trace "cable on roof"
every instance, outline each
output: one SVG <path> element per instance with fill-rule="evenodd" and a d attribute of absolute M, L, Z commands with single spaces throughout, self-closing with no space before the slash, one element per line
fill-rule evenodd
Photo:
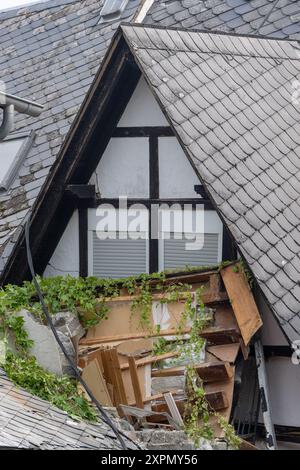
<path fill-rule="evenodd" d="M 268 19 L 273 11 L 274 11 L 275 7 L 276 7 L 280 0 L 275 1 L 272 6 L 272 3 L 271 6 L 270 10 L 263 19 L 261 23 L 255 31 L 255 34 L 258 34 L 259 31 Z"/>
<path fill-rule="evenodd" d="M 128 450 L 124 440 L 119 430 L 105 411 L 102 406 L 99 402 L 95 397 L 90 389 L 84 380 L 83 380 L 77 367 L 67 352 L 57 333 L 46 305 L 44 298 L 37 280 L 35 271 L 33 263 L 32 255 L 30 247 L 30 230 L 31 218 L 29 213 L 29 216 L 25 226 L 25 233 L 26 247 L 27 259 L 29 267 L 33 280 L 34 285 L 42 307 L 44 313 L 48 324 L 51 329 L 58 344 L 67 360 L 74 372 L 76 377 L 85 390 L 92 401 L 96 406 L 100 413 L 104 422 L 110 427 L 116 436 L 122 446 L 123 450 Z"/>

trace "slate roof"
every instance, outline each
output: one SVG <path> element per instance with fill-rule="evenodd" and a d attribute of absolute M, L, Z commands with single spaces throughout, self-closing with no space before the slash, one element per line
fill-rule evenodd
<path fill-rule="evenodd" d="M 42 103 L 46 108 L 39 119 L 16 115 L 16 131 L 27 133 L 34 129 L 36 135 L 33 145 L 21 167 L 18 176 L 7 192 L 0 192 L 0 274 L 20 235 L 25 218 L 40 192 L 78 110 L 89 88 L 114 33 L 121 21 L 130 21 L 138 9 L 142 0 L 129 0 L 124 12 L 118 20 L 103 23 L 99 23 L 100 11 L 104 0 L 53 0 L 8 11 L 0 12 L 0 80 L 4 81 L 8 92 Z M 260 34 L 299 35 L 299 1 L 282 0 L 271 2 L 264 0 L 254 1 L 238 0 L 207 0 L 155 1 L 144 21 L 148 23 L 158 23 L 166 26 L 175 25 L 198 28 L 232 30 L 251 34 L 256 27 L 257 15 L 263 16 L 269 4 L 276 3 L 276 7 L 270 16 L 267 26 L 272 20 L 276 31 L 261 28 Z M 236 23 L 236 17 L 229 19 L 228 15 L 238 15 L 245 23 L 245 30 L 241 30 L 242 26 Z"/>
<path fill-rule="evenodd" d="M 142 71 L 169 119 L 184 149 L 196 166 L 203 184 L 249 265 L 269 303 L 288 336 L 295 339 L 300 332 L 300 136 L 299 130 L 300 110 L 300 100 L 293 100 L 293 83 L 300 74 L 299 48 L 297 42 L 281 41 L 178 30 L 170 30 L 127 25 L 122 27 L 126 39 Z"/>
<path fill-rule="evenodd" d="M 0 194 L 0 272 L 13 248 L 21 230 L 23 220 L 36 199 L 48 174 L 74 118 L 92 82 L 113 35 L 121 21 L 130 21 L 140 3 L 140 0 L 130 0 L 120 19 L 99 24 L 101 8 L 104 0 L 52 0 L 47 2 L 9 11 L 0 12 L 0 79 L 5 83 L 7 92 L 38 102 L 46 107 L 40 118 L 29 118 L 23 115 L 16 115 L 16 132 L 28 133 L 33 129 L 36 134 L 34 143 L 20 169 L 19 174 L 8 191 Z"/>
<path fill-rule="evenodd" d="M 144 22 L 146 24 L 159 25 L 167 27 L 176 27 L 201 29 L 249 35 L 259 35 L 280 38 L 300 39 L 300 0 L 201 0 L 155 0 L 150 9 Z"/>
<path fill-rule="evenodd" d="M 61 410 L 53 406 L 48 402 L 32 395 L 23 389 L 15 386 L 7 377 L 2 369 L 0 369 L 0 448 L 36 449 L 51 450 L 108 450 L 121 448 L 113 432 L 105 423 L 93 424 L 81 421 L 76 421 Z M 123 434 L 128 449 L 140 449 L 138 445 L 126 438 Z"/>

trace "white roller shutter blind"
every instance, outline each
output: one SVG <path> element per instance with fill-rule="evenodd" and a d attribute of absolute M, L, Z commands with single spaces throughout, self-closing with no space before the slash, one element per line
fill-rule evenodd
<path fill-rule="evenodd" d="M 147 240 L 143 239 L 131 240 L 133 239 L 111 239 L 101 240 L 97 237 L 96 230 L 93 233 L 93 274 L 98 277 L 105 278 L 118 278 L 141 274 L 147 272 Z"/>

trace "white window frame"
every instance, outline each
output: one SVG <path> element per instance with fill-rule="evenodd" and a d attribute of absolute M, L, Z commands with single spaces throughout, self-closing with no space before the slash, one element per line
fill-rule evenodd
<path fill-rule="evenodd" d="M 12 162 L 6 174 L 3 178 L 2 182 L 0 184 L 0 191 L 7 191 L 11 185 L 16 176 L 21 165 L 33 142 L 34 137 L 34 133 L 32 131 L 30 134 L 26 134 L 22 133 L 14 134 L 9 135 L 2 143 L 7 143 L 13 141 L 20 140 L 24 140 L 21 146 L 13 158 Z M 1 163 L 1 141 L 0 143 L 0 165 Z"/>

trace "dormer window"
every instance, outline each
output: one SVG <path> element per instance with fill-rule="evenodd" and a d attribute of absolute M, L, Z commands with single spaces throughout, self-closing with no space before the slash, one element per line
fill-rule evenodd
<path fill-rule="evenodd" d="M 19 168 L 23 161 L 31 145 L 33 136 L 32 135 L 16 134 L 15 135 L 11 134 L 5 140 L 0 142 L 0 190 L 3 191 L 8 190 L 12 183 L 17 173 Z"/>

